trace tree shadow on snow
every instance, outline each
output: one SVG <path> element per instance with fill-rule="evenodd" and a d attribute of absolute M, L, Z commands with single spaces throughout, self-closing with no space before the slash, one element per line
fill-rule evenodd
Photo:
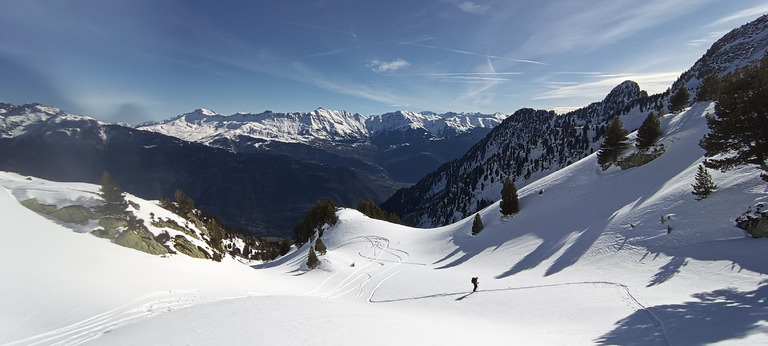
<path fill-rule="evenodd" d="M 387 303 L 409 301 L 426 299 L 437 298 L 448 297 L 452 296 L 463 295 L 455 300 L 462 300 L 471 294 L 473 292 L 469 292 L 463 291 L 465 292 L 441 293 L 427 295 L 411 297 L 391 299 L 383 299 L 379 300 L 371 298 L 369 301 L 371 303 Z"/>
<path fill-rule="evenodd" d="M 667 281 L 675 275 L 680 272 L 681 268 L 687 265 L 688 261 L 686 257 L 676 256 L 672 257 L 668 263 L 659 268 L 659 272 L 653 277 L 647 287 L 658 285 Z"/>
<path fill-rule="evenodd" d="M 693 295 L 698 301 L 679 304 L 660 305 L 637 311 L 629 316 L 617 322 L 613 330 L 595 340 L 598 345 L 660 345 L 669 344 L 702 345 L 728 340 L 734 341 L 745 337 L 753 333 L 768 333 L 768 285 L 764 285 L 755 290 L 746 292 L 733 289 L 723 289 Z M 649 315 L 655 319 L 657 323 L 649 319 Z"/>
<path fill-rule="evenodd" d="M 534 268 L 540 264 L 542 260 L 551 257 L 565 245 L 567 238 L 561 238 L 559 239 L 548 239 L 543 242 L 535 249 L 515 264 L 512 268 L 496 277 L 497 278 L 502 278 L 513 275 L 526 270 Z"/>

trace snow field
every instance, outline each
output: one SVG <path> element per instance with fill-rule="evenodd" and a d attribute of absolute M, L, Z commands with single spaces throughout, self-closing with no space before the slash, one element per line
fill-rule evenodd
<path fill-rule="evenodd" d="M 309 243 L 274 261 L 245 266 L 231 259 L 221 263 L 176 256 L 160 258 L 110 244 L 105 240 L 76 232 L 22 208 L 12 195 L 31 190 L 20 176 L 1 174 L 0 223 L 4 241 L 0 245 L 2 282 L 19 283 L 0 286 L 2 296 L 15 298 L 0 302 L 0 344 L 75 344 L 85 341 L 98 345 L 265 344 L 379 345 L 406 344 L 443 345 L 452 344 L 621 344 L 656 345 L 699 344 L 762 344 L 768 342 L 768 290 L 765 279 L 768 265 L 763 259 L 766 239 L 751 239 L 732 223 L 748 206 L 768 198 L 768 184 L 759 179 L 755 167 L 712 173 L 720 189 L 704 201 L 696 201 L 689 188 L 704 151 L 696 145 L 706 131 L 704 114 L 714 111 L 710 103 L 698 103 L 685 112 L 663 117 L 665 154 L 648 164 L 624 171 L 614 167 L 602 172 L 593 155 L 520 189 L 521 213 L 502 219 L 496 203 L 480 212 L 485 228 L 478 236 L 470 236 L 472 217 L 449 226 L 433 229 L 415 229 L 370 219 L 353 210 L 339 210 L 339 222 L 322 236 L 328 250 L 317 270 L 305 271 Z M 51 181 L 43 190 L 52 191 L 52 200 L 69 198 L 69 189 Z M 472 276 L 480 277 L 479 293 L 470 294 Z"/>

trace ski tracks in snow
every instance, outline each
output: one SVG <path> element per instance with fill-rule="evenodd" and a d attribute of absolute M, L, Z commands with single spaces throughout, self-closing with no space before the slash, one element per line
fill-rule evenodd
<path fill-rule="evenodd" d="M 355 298 L 359 298 L 364 295 L 366 287 L 373 281 L 378 281 L 370 295 L 372 296 L 375 291 L 383 282 L 399 272 L 393 270 L 402 264 L 424 265 L 419 263 L 406 262 L 405 260 L 410 254 L 406 251 L 390 247 L 390 240 L 384 237 L 369 235 L 352 237 L 336 247 L 348 246 L 357 243 L 366 244 L 356 252 L 358 256 L 364 259 L 364 264 L 356 266 L 356 269 L 330 288 L 323 289 L 337 274 L 331 276 L 325 280 L 312 291 L 306 294 L 320 296 L 326 298 L 336 298 L 350 293 L 355 292 Z"/>
<path fill-rule="evenodd" d="M 545 289 L 543 288 L 583 285 L 597 286 L 598 285 L 614 287 L 621 293 L 625 302 L 637 311 L 642 311 L 649 319 L 656 329 L 661 340 L 664 345 L 671 345 L 662 321 L 656 316 L 632 294 L 628 286 L 622 283 L 607 281 L 584 281 L 582 282 L 575 282 L 514 287 L 478 290 L 477 292 L 494 292 L 524 290 Z M 465 292 L 443 293 L 417 297 L 409 297 L 397 299 L 381 300 L 374 300 L 373 297 L 379 287 L 384 281 L 383 279 L 374 289 L 369 297 L 368 301 L 372 303 L 388 303 L 411 300 L 443 298 L 449 296 L 464 295 L 455 301 L 460 301 L 470 295 Z"/>
<path fill-rule="evenodd" d="M 77 323 L 34 336 L 8 343 L 2 346 L 19 345 L 76 345 L 91 340 L 122 326 L 159 314 L 198 304 L 205 298 L 200 297 L 197 290 L 171 290 L 150 293 L 143 296 L 126 305 L 114 309 L 91 317 Z"/>

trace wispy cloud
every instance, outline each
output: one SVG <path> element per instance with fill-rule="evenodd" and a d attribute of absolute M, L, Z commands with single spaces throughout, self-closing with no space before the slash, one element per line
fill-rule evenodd
<path fill-rule="evenodd" d="M 594 76 L 600 80 L 586 82 L 570 85 L 560 86 L 556 84 L 552 86 L 553 90 L 534 96 L 534 99 L 552 99 L 583 98 L 587 97 L 597 99 L 604 97 L 610 90 L 624 81 L 628 80 L 632 80 L 638 83 L 642 89 L 652 93 L 656 93 L 664 91 L 679 77 L 680 72 L 666 72 L 662 73 L 641 73 L 607 74 Z"/>
<path fill-rule="evenodd" d="M 488 79 L 480 81 L 481 83 L 479 87 L 475 85 L 471 86 L 470 90 L 465 95 L 460 97 L 459 99 L 473 99 L 477 103 L 479 99 L 484 99 L 488 97 L 487 95 L 484 95 L 486 91 L 503 81 L 495 77 L 494 79 Z M 486 66 L 484 68 L 487 72 L 484 73 L 492 74 L 496 73 L 495 68 L 490 58 L 488 58 L 486 62 Z"/>
<path fill-rule="evenodd" d="M 722 18 L 712 23 L 712 25 L 720 25 L 728 23 L 735 21 L 744 21 L 745 18 L 756 17 L 760 15 L 764 14 L 768 12 L 768 5 L 764 4 L 743 10 L 737 12 Z"/>
<path fill-rule="evenodd" d="M 388 62 L 384 61 L 384 62 L 377 60 L 373 60 L 369 62 L 367 66 L 372 70 L 376 72 L 393 72 L 401 69 L 410 66 L 410 63 L 402 59 L 399 58 Z"/>
<path fill-rule="evenodd" d="M 722 37 L 728 32 L 726 31 L 719 31 L 715 32 L 710 32 L 704 37 L 697 39 L 689 41 L 687 45 L 696 47 L 703 46 L 708 46 Z"/>
<path fill-rule="evenodd" d="M 304 65 L 298 62 L 292 62 L 292 70 L 296 73 L 290 76 L 298 81 L 313 85 L 323 89 L 343 94 L 392 105 L 393 104 L 409 104 L 408 100 L 381 89 L 377 88 L 375 89 L 362 84 L 346 82 L 330 78 L 318 73 Z"/>
<path fill-rule="evenodd" d="M 466 83 L 486 83 L 490 82 L 499 83 L 505 83 L 514 80 L 508 77 L 523 74 L 519 72 L 447 72 L 445 73 L 404 73 L 392 74 L 389 76 L 404 77 L 410 77 L 414 76 L 423 77 L 431 77 L 436 81 L 443 82 Z"/>
<path fill-rule="evenodd" d="M 590 51 L 625 38 L 637 32 L 653 27 L 677 17 L 690 13 L 690 9 L 712 1 L 710 0 L 693 0 L 685 2 L 660 0 L 627 3 L 623 1 L 595 2 L 588 4 L 581 2 L 556 2 L 538 14 L 531 21 L 546 21 L 548 25 L 541 25 L 518 50 L 526 56 L 537 56 L 543 54 L 567 53 L 573 51 Z"/>
<path fill-rule="evenodd" d="M 490 75 L 494 76 L 505 75 L 518 75 L 523 74 L 520 72 L 451 72 L 447 73 L 427 73 L 405 74 L 397 74 L 403 76 L 477 76 Z"/>
<path fill-rule="evenodd" d="M 542 65 L 546 65 L 545 63 L 537 61 L 525 59 L 520 59 L 502 56 L 484 54 L 463 50 L 454 49 L 435 46 L 424 44 L 420 42 L 428 41 L 426 40 L 413 41 L 409 42 L 404 42 L 401 44 L 409 45 L 426 48 L 461 54 L 469 55 L 493 59 L 512 61 L 516 62 L 533 64 Z"/>
<path fill-rule="evenodd" d="M 553 111 L 558 114 L 563 114 L 579 109 L 584 107 L 582 106 L 557 106 L 552 108 L 552 112 Z"/>
<path fill-rule="evenodd" d="M 454 5 L 462 11 L 473 14 L 480 15 L 486 14 L 489 10 L 491 6 L 485 5 L 481 5 L 471 1 L 463 1 Z"/>

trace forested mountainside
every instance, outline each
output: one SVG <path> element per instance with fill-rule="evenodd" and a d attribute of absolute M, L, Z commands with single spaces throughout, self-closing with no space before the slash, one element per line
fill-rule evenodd
<path fill-rule="evenodd" d="M 613 89 L 603 101 L 594 103 L 584 108 L 561 115 L 549 111 L 524 108 L 515 112 L 460 158 L 447 163 L 412 186 L 398 190 L 393 196 L 382 204 L 383 208 L 396 213 L 409 225 L 428 227 L 448 224 L 461 219 L 499 199 L 502 182 L 507 176 L 521 185 L 568 165 L 586 156 L 598 148 L 607 123 L 614 116 L 627 113 L 634 109 L 645 111 L 661 110 L 664 106 L 662 97 L 649 97 L 635 82 L 626 81 Z"/>
<path fill-rule="evenodd" d="M 382 186 L 380 182 L 349 168 L 333 166 L 293 159 L 287 156 L 267 153 L 236 153 L 156 133 L 118 125 L 105 124 L 88 117 L 72 115 L 55 108 L 32 104 L 18 106 L 0 103 L 0 169 L 57 181 L 72 181 L 98 183 L 103 171 L 108 171 L 125 191 L 145 199 L 173 197 L 176 189 L 180 189 L 192 198 L 200 209 L 218 216 L 225 224 L 245 229 L 257 235 L 276 235 L 289 236 L 296 221 L 302 218 L 308 207 L 320 199 L 329 199 L 348 205 L 355 205 L 360 198 L 385 199 L 393 190 L 391 186 Z"/>
<path fill-rule="evenodd" d="M 509 176 L 519 188 L 536 179 L 570 164 L 599 148 L 607 124 L 614 116 L 621 116 L 626 129 L 635 130 L 650 112 L 666 112 L 670 92 L 653 95 L 640 91 L 636 83 L 627 81 L 613 89 L 604 100 L 563 115 L 541 110 L 521 109 L 509 117 L 462 157 L 445 164 L 410 187 L 401 189 L 381 205 L 384 209 L 399 214 L 405 224 L 422 227 L 431 227 L 449 224 L 468 216 L 499 199 L 503 180 Z M 687 71 L 673 84 L 671 91 L 683 86 L 694 96 L 701 81 L 709 74 L 724 75 L 765 55 L 768 50 L 768 14 L 733 30 L 720 39 Z"/>

